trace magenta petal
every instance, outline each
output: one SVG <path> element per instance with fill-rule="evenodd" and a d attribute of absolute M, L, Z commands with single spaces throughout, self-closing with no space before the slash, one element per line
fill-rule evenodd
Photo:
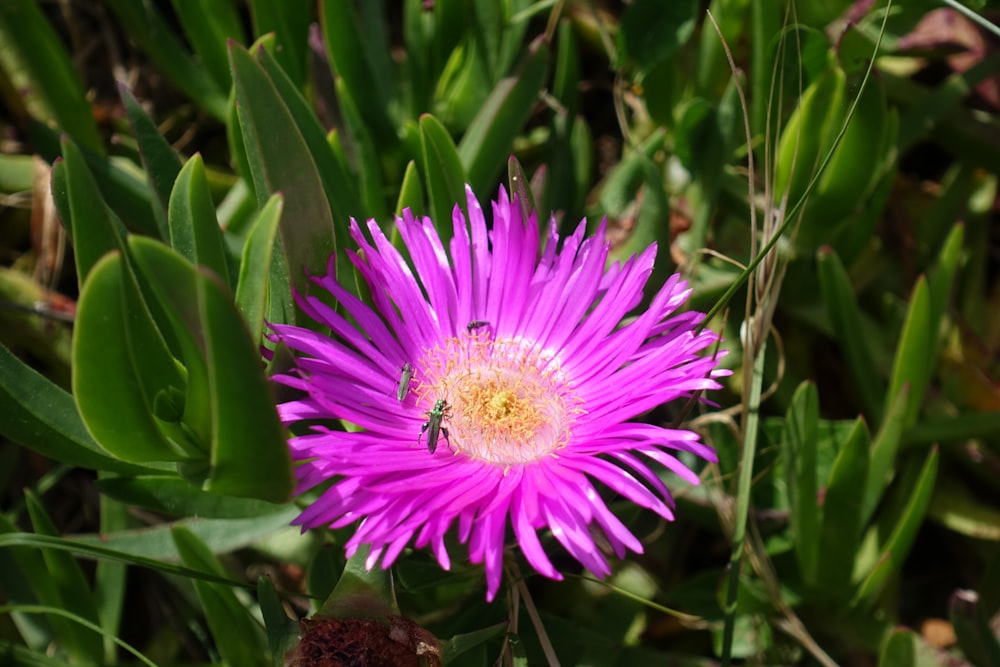
<path fill-rule="evenodd" d="M 605 502 L 608 490 L 667 519 L 673 518 L 671 493 L 661 476 L 666 469 L 693 485 L 699 480 L 690 455 L 715 462 L 716 453 L 692 432 L 634 420 L 662 403 L 716 388 L 728 371 L 717 366 L 723 354 L 711 355 L 719 339 L 712 331 L 695 332 L 704 315 L 681 311 L 692 290 L 678 275 L 658 287 L 649 285 L 657 252 L 656 245 L 608 267 L 610 248 L 604 221 L 589 238 L 584 220 L 565 238 L 550 218 L 542 251 L 539 222 L 502 190 L 486 212 L 467 186 L 465 202 L 452 210 L 450 243 L 443 243 L 434 222 L 406 211 L 395 221 L 404 249 L 393 244 L 375 221 L 351 221 L 350 234 L 358 248 L 345 251 L 364 285 L 359 299 L 352 284 L 337 283 L 332 257 L 327 275 L 313 277 L 310 295 L 296 295 L 301 310 L 328 332 L 274 323 L 267 340 L 286 345 L 296 356 L 296 367 L 272 378 L 295 396 L 277 405 L 283 424 L 312 423 L 310 432 L 289 439 L 299 493 L 329 485 L 293 522 L 306 528 L 355 526 L 344 547 L 348 557 L 367 545 L 366 567 L 390 567 L 411 548 L 429 548 L 443 570 L 452 567 L 446 543 L 455 534 L 473 564 L 483 564 L 488 601 L 500 591 L 507 540 L 511 535 L 530 567 L 545 577 L 562 579 L 547 549 L 562 549 L 599 578 L 612 572 L 602 544 L 620 558 L 644 546 Z M 652 294 L 648 308 L 635 311 Z"/>

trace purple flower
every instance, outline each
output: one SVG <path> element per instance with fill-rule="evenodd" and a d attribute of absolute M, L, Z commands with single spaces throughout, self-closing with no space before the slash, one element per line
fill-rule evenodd
<path fill-rule="evenodd" d="M 674 456 L 681 450 L 715 462 L 716 454 L 693 433 L 630 420 L 666 402 L 720 386 L 711 378 L 726 374 L 706 352 L 718 338 L 711 330 L 695 331 L 701 313 L 676 313 L 691 292 L 676 274 L 654 295 L 650 307 L 625 323 L 623 319 L 639 304 L 654 265 L 655 245 L 624 263 L 606 267 L 609 250 L 602 225 L 596 237 L 585 238 L 582 222 L 571 236 L 560 239 L 553 222 L 541 254 L 538 224 L 533 214 L 527 221 L 501 188 L 490 229 L 474 194 L 467 187 L 468 221 L 457 205 L 453 215 L 454 234 L 446 250 L 431 220 L 414 218 L 408 210 L 396 223 L 411 261 L 407 262 L 372 220 L 367 223 L 369 238 L 354 220 L 350 232 L 361 250 L 349 256 L 367 285 L 373 306 L 366 305 L 329 275 L 313 279 L 339 303 L 347 318 L 315 297 L 299 298 L 304 312 L 333 331 L 331 337 L 297 326 L 273 325 L 274 337 L 298 353 L 298 370 L 274 379 L 305 394 L 278 407 L 284 423 L 336 418 L 363 430 L 335 431 L 319 427 L 290 441 L 301 493 L 332 478 L 333 484 L 295 520 L 304 527 L 358 525 L 346 548 L 349 557 L 363 544 L 372 545 L 366 566 L 389 567 L 406 546 L 430 547 L 443 569 L 451 566 L 444 536 L 454 526 L 473 563 L 484 563 L 490 600 L 499 589 L 508 523 L 527 561 L 542 575 L 561 580 L 543 548 L 537 531 L 546 530 L 589 571 L 602 578 L 611 570 L 592 533 L 599 531 L 618 557 L 643 545 L 609 509 L 595 485 L 595 481 L 668 520 L 673 518 L 672 497 L 656 472 L 662 466 L 695 485 L 699 478 Z"/>

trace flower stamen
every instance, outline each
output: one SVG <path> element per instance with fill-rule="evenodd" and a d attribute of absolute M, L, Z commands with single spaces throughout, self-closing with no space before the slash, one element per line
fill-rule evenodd
<path fill-rule="evenodd" d="M 462 335 L 447 339 L 426 354 L 422 366 L 427 383 L 421 386 L 421 400 L 436 400 L 445 396 L 452 407 L 448 427 L 458 449 L 468 456 L 504 466 L 533 461 L 551 455 L 570 441 L 573 418 L 579 411 L 579 403 L 557 361 L 552 355 L 545 355 L 524 341 L 472 335 Z"/>

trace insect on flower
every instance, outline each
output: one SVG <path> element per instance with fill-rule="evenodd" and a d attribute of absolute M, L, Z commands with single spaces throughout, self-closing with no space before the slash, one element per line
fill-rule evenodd
<path fill-rule="evenodd" d="M 436 401 L 432 410 L 425 412 L 429 420 L 421 426 L 421 438 L 426 431 L 427 435 L 427 445 L 428 451 L 432 454 L 436 451 L 439 435 L 443 434 L 446 440 L 450 440 L 448 429 L 442 426 L 443 419 L 447 417 L 450 407 L 445 399 L 440 399 Z"/>
<path fill-rule="evenodd" d="M 397 393 L 397 401 L 402 402 L 405 398 L 408 392 L 413 373 L 413 369 L 411 364 L 408 362 L 404 364 L 398 384 Z"/>
<path fill-rule="evenodd" d="M 296 356 L 296 370 L 273 378 L 302 394 L 277 406 L 283 423 L 340 419 L 353 427 L 342 430 L 319 426 L 289 439 L 300 493 L 325 483 L 327 487 L 294 521 L 305 528 L 355 528 L 345 547 L 348 557 L 369 544 L 367 567 L 390 567 L 408 547 L 429 548 L 443 569 L 452 567 L 446 545 L 455 531 L 471 562 L 485 566 L 486 597 L 492 601 L 500 588 L 505 549 L 512 538 L 531 567 L 548 578 L 562 579 L 548 552 L 561 548 L 599 578 L 612 572 L 608 551 L 618 558 L 644 549 L 640 540 L 612 510 L 601 487 L 665 519 L 673 519 L 673 499 L 661 476 L 666 469 L 690 484 L 698 484 L 697 460 L 716 461 L 716 454 L 694 432 L 653 423 L 647 415 L 659 405 L 720 387 L 716 333 L 699 327 L 704 315 L 682 309 L 691 291 L 678 274 L 652 286 L 657 246 L 611 265 L 604 223 L 588 238 L 584 220 L 571 235 L 561 236 L 553 220 L 542 235 L 537 220 L 502 190 L 488 217 L 468 187 L 465 202 L 455 207 L 445 243 L 431 220 L 405 210 L 395 224 L 406 251 L 399 250 L 374 220 L 350 225 L 357 248 L 348 255 L 363 282 L 366 301 L 337 281 L 333 257 L 327 274 L 311 278 L 338 303 L 335 309 L 317 295 L 297 295 L 299 307 L 332 335 L 300 326 L 272 324 L 271 340 L 283 342 Z M 452 456 L 428 456 L 421 442 L 433 453 L 442 438 L 462 444 Z"/>

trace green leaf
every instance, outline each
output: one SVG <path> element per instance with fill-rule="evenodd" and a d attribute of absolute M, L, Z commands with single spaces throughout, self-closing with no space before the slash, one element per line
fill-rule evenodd
<path fill-rule="evenodd" d="M 303 2 L 287 2 L 283 0 L 250 0 L 255 34 L 259 36 L 268 33 L 275 33 L 275 55 L 283 70 L 288 73 L 297 88 L 301 89 L 305 85 L 309 50 L 308 32 L 314 9 L 311 3 Z"/>
<path fill-rule="evenodd" d="M 57 550 L 95 559 L 132 564 L 170 575 L 221 583 L 229 586 L 248 587 L 245 583 L 166 562 L 162 558 L 178 559 L 178 553 L 169 536 L 170 550 L 162 548 L 157 538 L 161 534 L 165 534 L 178 525 L 187 525 L 194 531 L 200 527 L 202 539 L 216 537 L 216 543 L 225 543 L 217 551 L 229 551 L 254 541 L 245 528 L 248 521 L 207 521 L 191 520 L 183 524 L 162 524 L 158 527 L 136 531 L 125 531 L 134 539 L 128 548 L 121 548 L 122 539 L 116 535 L 77 536 L 72 539 L 18 532 L 5 516 L 0 513 L 0 552 L 9 549 L 23 553 L 35 548 Z M 244 529 L 237 540 L 230 535 L 218 536 L 211 532 L 235 524 Z M 276 520 L 269 517 L 253 521 L 258 524 Z M 155 558 L 142 555 L 153 551 L 157 552 Z M 47 583 L 47 575 L 43 567 L 39 569 Z M 290 516 L 278 516 L 286 524 Z M 259 536 L 262 531 L 257 529 L 252 535 Z"/>
<path fill-rule="evenodd" d="M 233 70 L 238 112 L 259 206 L 264 207 L 270 195 L 279 192 L 285 196 L 283 219 L 289 222 L 280 226 L 284 263 L 271 263 L 276 267 L 284 267 L 287 274 L 276 272 L 271 276 L 271 291 L 282 290 L 281 301 L 290 302 L 289 283 L 303 294 L 309 293 L 311 285 L 305 275 L 319 275 L 325 273 L 328 258 L 335 252 L 333 221 L 316 165 L 287 107 L 267 75 L 242 47 L 231 45 L 230 56 Z"/>
<path fill-rule="evenodd" d="M 224 661 L 229 665 L 251 666 L 264 664 L 262 658 L 263 648 L 258 627 L 231 589 L 223 585 L 196 580 L 194 584 L 217 648 Z M 182 527 L 175 527 L 172 532 L 175 543 L 185 565 L 196 570 L 222 577 L 226 575 L 221 565 L 211 552 L 197 536 Z"/>
<path fill-rule="evenodd" d="M 258 580 L 257 593 L 271 655 L 273 667 L 285 667 L 285 656 L 299 638 L 299 624 L 287 615 L 280 599 L 270 578 L 262 575 Z"/>
<path fill-rule="evenodd" d="M 532 213 L 537 213 L 538 209 L 527 177 L 522 166 L 515 156 L 511 156 L 508 161 L 508 185 L 510 196 L 517 199 L 523 219 L 527 220 Z M 544 224 L 540 224 L 540 234 L 544 240 L 547 236 L 547 231 Z"/>
<path fill-rule="evenodd" d="M 109 456 L 92 439 L 80 417 L 71 395 L 45 378 L 16 357 L 4 346 L 0 344 L 0 414 L 4 415 L 0 432 L 5 437 L 56 461 L 74 466 L 125 473 L 142 471 L 142 467 L 122 462 Z"/>
<path fill-rule="evenodd" d="M 287 107 L 303 137 L 320 175 L 333 218 L 337 247 L 346 247 L 350 246 L 349 231 L 349 220 L 351 216 L 362 217 L 366 212 L 360 202 L 357 185 L 357 176 L 352 172 L 342 154 L 333 149 L 315 112 L 268 49 L 258 49 L 254 54 L 257 61 L 264 69 Z"/>
<path fill-rule="evenodd" d="M 264 374 L 259 352 L 236 308 L 228 289 L 211 273 L 190 266 L 179 255 L 152 240 L 135 237 L 130 240 L 131 250 L 171 317 L 183 346 L 189 377 L 184 421 L 208 448 L 210 460 L 206 488 L 211 491 L 278 502 L 286 501 L 293 489 L 290 456 Z"/>
<path fill-rule="evenodd" d="M 227 40 L 233 40 L 242 44 L 246 42 L 238 12 L 231 0 L 173 0 L 172 4 L 175 12 L 194 51 L 203 67 L 208 71 L 217 87 L 223 91 L 229 90 L 232 84 L 226 48 Z"/>
<path fill-rule="evenodd" d="M 74 369 L 73 378 L 73 391 L 81 417 L 96 441 L 106 450 L 118 458 L 133 462 L 180 460 L 186 455 L 180 445 L 167 439 L 153 414 L 153 399 L 144 388 L 139 374 L 145 372 L 136 366 L 132 346 L 150 337 L 141 335 L 148 313 L 140 308 L 125 309 L 126 269 L 120 255 L 116 253 L 107 255 L 97 263 L 84 286 L 79 302 L 73 346 Z M 157 376 L 146 379 L 169 384 L 172 380 L 182 387 L 175 368 L 173 375 Z M 150 357 L 161 357 L 152 353 L 158 346 L 152 345 L 142 350 Z"/>
<path fill-rule="evenodd" d="M 207 70 L 192 58 L 178 37 L 170 28 L 152 3 L 138 2 L 131 0 L 108 0 L 109 5 L 127 34 L 135 40 L 169 81 L 192 99 L 203 109 L 217 119 L 224 120 L 226 112 L 226 95 L 222 88 L 215 82 Z"/>
<path fill-rule="evenodd" d="M 98 623 L 97 607 L 86 579 L 79 565 L 74 558 L 65 552 L 43 549 L 42 556 L 51 585 L 50 603 L 80 616 L 93 623 Z M 60 637 L 66 644 L 68 650 L 76 657 L 76 661 L 86 661 L 102 654 L 103 641 L 100 635 L 75 625 L 66 625 L 66 633 Z M 41 536 L 59 537 L 58 531 L 36 496 L 29 490 L 25 490 L 25 501 L 35 532 Z"/>
<path fill-rule="evenodd" d="M 618 34 L 618 46 L 620 50 L 619 64 L 626 59 L 632 61 L 640 71 L 644 71 L 669 58 L 690 38 L 694 30 L 699 8 L 698 0 L 680 0 L 664 3 L 659 0 L 634 0 L 624 13 Z"/>
<path fill-rule="evenodd" d="M 25 604 L 40 602 L 44 604 L 61 605 L 54 582 L 47 571 L 45 563 L 36 549 L 20 546 L 0 549 L 0 583 L 5 599 L 11 602 Z M 14 614 L 12 618 L 19 630 L 25 643 L 29 646 L 42 651 L 51 650 L 53 644 L 60 642 L 66 637 L 73 638 L 74 631 L 62 618 L 40 619 Z M 13 534 L 17 534 L 18 529 L 5 514 L 0 514 L 0 545 Z"/>
<path fill-rule="evenodd" d="M 819 282 L 823 300 L 834 329 L 835 338 L 842 348 L 850 371 L 853 377 L 863 410 L 874 420 L 878 420 L 882 413 L 881 396 L 884 389 L 884 384 L 878 374 L 869 339 L 866 335 L 857 301 L 847 273 L 837 254 L 827 246 L 817 252 Z"/>
<path fill-rule="evenodd" d="M 838 67 L 829 67 L 812 82 L 801 96 L 797 107 L 782 130 L 775 157 L 775 172 L 773 188 L 776 204 L 786 201 L 790 211 L 797 207 L 814 183 L 815 173 L 840 131 L 846 111 L 844 101 L 847 85 L 845 72 Z"/>
<path fill-rule="evenodd" d="M 420 174 L 415 160 L 410 160 L 407 165 L 400 188 L 400 192 L 395 210 L 396 216 L 401 216 L 404 209 L 410 209 L 414 216 L 424 215 L 424 190 L 421 183 Z"/>
<path fill-rule="evenodd" d="M 103 561 L 97 563 L 94 579 L 94 598 L 100 625 L 103 630 L 104 656 L 106 663 L 110 664 L 114 662 L 116 657 L 116 646 L 113 640 L 119 633 L 124 606 L 126 583 L 126 566 L 121 563 Z M 126 528 L 129 522 L 130 510 L 125 504 L 108 498 L 102 498 L 100 502 L 100 533 L 109 534 Z M 99 479 L 109 479 L 108 474 L 100 474 Z"/>
<path fill-rule="evenodd" d="M 870 465 L 863 489 L 861 521 L 864 525 L 871 519 L 885 489 L 893 478 L 896 456 L 904 427 L 905 411 L 908 404 L 908 391 L 904 388 L 887 412 L 873 443 L 870 454 Z"/>
<path fill-rule="evenodd" d="M 369 545 L 364 545 L 349 559 L 339 580 L 331 593 L 317 612 L 317 616 L 327 616 L 337 618 L 371 618 L 380 619 L 392 615 L 399 615 L 391 570 L 378 567 L 367 569 L 366 563 L 370 550 Z"/>
<path fill-rule="evenodd" d="M 512 149 L 515 139 L 521 131 L 537 101 L 543 86 L 548 68 L 549 52 L 543 36 L 532 42 L 524 59 L 514 74 L 503 79 L 496 85 L 480 111 L 470 125 L 458 146 L 459 155 L 468 175 L 468 181 L 474 192 L 485 192 L 492 189 L 494 183 Z"/>
<path fill-rule="evenodd" d="M 244 247 L 235 299 L 236 304 L 248 326 L 253 341 L 260 341 L 269 290 L 269 283 L 272 272 L 272 254 L 283 209 L 284 199 L 279 193 L 272 196 L 260 211 L 252 226 Z"/>
<path fill-rule="evenodd" d="M 381 220 L 385 218 L 384 184 L 382 173 L 382 164 L 386 154 L 379 151 L 368 127 L 369 118 L 363 116 L 352 95 L 342 79 L 338 78 L 335 82 L 336 92 L 348 139 L 353 145 L 355 157 L 354 161 L 360 178 L 360 196 L 367 217 Z M 336 144 L 331 140 L 331 145 L 339 146 L 339 135 L 331 134 L 331 139 L 337 138 Z"/>
<path fill-rule="evenodd" d="M 345 95 L 356 104 L 358 118 L 362 118 L 371 132 L 371 139 L 381 149 L 392 147 L 398 142 L 395 127 L 389 115 L 391 83 L 385 77 L 386 69 L 378 65 L 376 60 L 384 56 L 389 50 L 382 51 L 376 43 L 368 43 L 352 2 L 342 1 L 328 1 L 321 4 L 321 23 L 324 40 L 334 70 L 340 82 L 338 95 Z"/>
<path fill-rule="evenodd" d="M 859 418 L 838 454 L 826 484 L 822 510 L 822 524 L 819 540 L 818 553 L 817 582 L 830 597 L 843 599 L 851 590 L 851 577 L 863 527 L 861 520 L 861 500 L 857 492 L 860 483 L 867 478 L 869 465 L 868 453 L 870 438 L 864 421 Z"/>
<path fill-rule="evenodd" d="M 80 147 L 79 151 L 100 189 L 100 194 L 114 212 L 128 228 L 157 237 L 159 233 L 153 212 L 149 186 L 137 176 L 132 162 L 123 158 L 111 159 L 98 154 L 85 147 Z M 62 146 L 67 142 L 55 130 L 33 119 L 27 119 L 28 135 L 35 151 L 51 164 L 62 155 Z M 53 173 L 52 193 L 62 216 L 70 207 L 65 205 L 66 189 L 64 180 L 61 184 Z M 119 166 L 127 163 L 127 167 Z"/>
<path fill-rule="evenodd" d="M 879 658 L 879 667 L 943 667 L 944 663 L 938 659 L 937 652 L 925 644 L 917 634 L 910 630 L 903 628 L 891 630 L 882 648 Z"/>
<path fill-rule="evenodd" d="M 947 311 L 956 272 L 962 256 L 965 226 L 955 223 L 942 246 L 935 266 L 928 274 L 930 310 L 929 318 L 933 344 L 931 349 L 937 352 L 940 348 L 940 336 L 934 334 L 940 331 L 942 321 Z"/>
<path fill-rule="evenodd" d="M 556 60 L 552 88 L 552 93 L 562 106 L 562 110 L 568 118 L 573 118 L 577 116 L 579 109 L 579 91 L 580 79 L 579 48 L 577 44 L 573 27 L 569 19 L 562 19 L 558 27 Z"/>
<path fill-rule="evenodd" d="M 722 115 L 715 105 L 702 98 L 695 98 L 685 106 L 677 128 L 676 155 L 692 174 L 702 192 L 702 197 L 710 201 L 716 196 L 728 159 L 726 141 L 723 131 Z"/>
<path fill-rule="evenodd" d="M 83 285 L 93 266 L 108 252 L 123 249 L 126 232 L 112 215 L 105 204 L 95 180 L 89 170 L 81 152 L 69 138 L 64 138 L 62 143 L 63 167 L 53 171 L 53 189 L 56 202 L 64 221 L 68 222 L 73 244 L 79 284 Z"/>
<path fill-rule="evenodd" d="M 885 401 L 886 412 L 904 387 L 908 387 L 908 402 L 904 419 L 904 427 L 909 428 L 914 424 L 920 409 L 923 397 L 929 383 L 934 359 L 932 355 L 935 348 L 936 329 L 932 329 L 930 294 L 926 278 L 920 276 L 911 296 L 909 307 L 897 346 L 889 388 Z"/>
<path fill-rule="evenodd" d="M 189 159 L 177 176 L 169 201 L 169 236 L 171 246 L 192 264 L 203 266 L 211 270 L 227 284 L 231 284 L 224 247 L 224 243 L 209 189 L 207 177 L 201 156 L 197 154 Z"/>
<path fill-rule="evenodd" d="M 928 510 L 929 516 L 942 525 L 956 533 L 980 540 L 1000 541 L 1000 510 L 995 503 L 987 503 L 964 484 L 956 478 L 944 477 L 936 490 Z"/>
<path fill-rule="evenodd" d="M 916 480 L 901 496 L 907 500 L 899 516 L 886 519 L 886 525 L 892 525 L 888 540 L 880 547 L 880 557 L 877 564 L 864 580 L 857 595 L 856 600 L 871 598 L 879 593 L 891 574 L 899 572 L 915 539 L 931 499 L 934 488 L 938 464 L 938 450 L 935 446 L 928 454 Z"/>
<path fill-rule="evenodd" d="M 148 475 L 139 477 L 118 477 L 99 480 L 98 487 L 102 493 L 121 502 L 180 517 L 197 517 L 211 519 L 233 519 L 257 517 L 272 514 L 286 509 L 285 505 L 275 504 L 260 500 L 230 497 L 199 490 L 186 481 L 176 476 L 158 475 Z"/>
<path fill-rule="evenodd" d="M 202 322 L 205 330 L 214 418 L 212 469 L 207 488 L 218 493 L 257 498 L 273 502 L 285 502 L 291 497 L 294 485 L 290 455 L 260 359 L 260 354 L 239 314 L 233 306 L 232 298 L 212 276 L 201 274 L 198 283 Z"/>
<path fill-rule="evenodd" d="M 819 401 L 816 386 L 810 382 L 800 384 L 794 395 L 786 417 L 786 426 L 782 449 L 787 478 L 787 486 L 791 509 L 791 524 L 795 540 L 795 549 L 805 582 L 814 583 L 818 580 L 819 542 L 819 512 L 817 500 L 816 455 L 817 431 L 819 416 Z"/>
<path fill-rule="evenodd" d="M 629 154 L 611 170 L 600 187 L 597 204 L 588 211 L 588 220 L 593 226 L 605 216 L 612 220 L 628 220 L 632 228 L 626 240 L 613 247 L 611 255 L 612 261 L 624 261 L 634 254 L 642 252 L 652 243 L 662 240 L 669 231 L 665 224 L 669 219 L 670 206 L 664 187 L 663 178 L 652 156 L 665 148 L 666 131 L 656 131 L 646 139 L 639 149 Z M 670 263 L 661 256 L 654 269 L 654 278 L 665 279 L 670 269 Z"/>
<path fill-rule="evenodd" d="M 134 131 L 147 176 L 157 204 L 153 208 L 157 221 L 161 239 L 167 239 L 169 234 L 165 224 L 170 193 L 181 167 L 181 161 L 160 133 L 158 128 L 123 82 L 119 83 L 118 88 L 125 109 Z"/>
<path fill-rule="evenodd" d="M 462 654 L 472 649 L 483 645 L 490 640 L 502 636 L 508 627 L 508 623 L 500 623 L 477 630 L 453 636 L 447 641 L 442 643 L 442 660 L 444 664 L 448 664 Z"/>
<path fill-rule="evenodd" d="M 77 142 L 98 153 L 104 153 L 104 148 L 83 85 L 62 42 L 48 22 L 34 0 L 6 0 L 0 4 L 0 68 L 9 80 L 14 100 L 22 100 L 28 112 L 43 121 L 53 120 L 59 128 Z"/>
<path fill-rule="evenodd" d="M 422 155 L 422 165 L 421 170 L 425 176 L 432 220 L 437 228 L 443 244 L 447 246 L 452 234 L 452 212 L 456 204 L 462 205 L 465 200 L 465 172 L 454 144 L 444 127 L 432 115 L 426 114 L 419 119 Z"/>
<path fill-rule="evenodd" d="M 449 58 L 437 83 L 433 110 L 442 123 L 453 131 L 458 132 L 467 127 L 481 107 L 491 90 L 492 83 L 483 49 L 474 39 L 466 39 L 455 48 Z"/>

